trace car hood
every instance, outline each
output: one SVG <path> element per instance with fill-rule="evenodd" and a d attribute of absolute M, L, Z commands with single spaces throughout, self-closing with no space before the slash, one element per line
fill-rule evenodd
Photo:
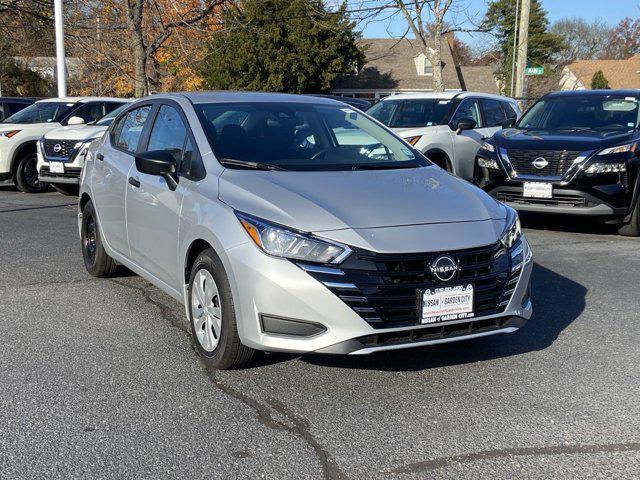
<path fill-rule="evenodd" d="M 67 126 L 55 129 L 48 132 L 44 135 L 45 139 L 60 140 L 72 140 L 83 141 L 96 138 L 102 135 L 107 130 L 108 126 Z"/>
<path fill-rule="evenodd" d="M 440 130 L 442 126 L 436 125 L 431 126 L 418 127 L 398 128 L 391 128 L 395 133 L 404 138 L 407 138 L 418 135 L 425 135 L 430 133 L 434 133 Z"/>
<path fill-rule="evenodd" d="M 496 145 L 508 149 L 556 150 L 584 151 L 598 150 L 632 141 L 638 136 L 637 132 L 626 132 L 614 134 L 603 132 L 588 131 L 576 132 L 565 132 L 534 130 L 522 130 L 510 128 L 499 131 L 494 134 L 493 140 Z"/>
<path fill-rule="evenodd" d="M 468 183 L 456 178 L 435 166 L 421 168 L 373 171 L 286 172 L 227 169 L 221 175 L 219 181 L 219 199 L 235 209 L 277 223 L 304 231 L 313 232 L 346 229 L 359 229 L 411 225 L 480 221 L 504 219 L 506 215 L 504 207 L 479 189 Z"/>

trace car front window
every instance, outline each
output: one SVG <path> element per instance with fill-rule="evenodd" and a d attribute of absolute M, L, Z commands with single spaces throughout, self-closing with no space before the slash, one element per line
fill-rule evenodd
<path fill-rule="evenodd" d="M 413 99 L 409 100 L 388 100 L 380 102 L 376 105 L 367 111 L 368 114 L 382 123 L 392 128 L 412 128 L 442 125 L 449 110 L 451 105 L 451 101 L 447 99 Z"/>
<path fill-rule="evenodd" d="M 242 167 L 241 162 L 262 164 L 288 170 L 348 170 L 362 168 L 408 168 L 429 165 L 428 161 L 410 148 L 400 139 L 356 109 L 336 105 L 284 103 L 228 103 L 195 105 L 199 116 L 217 158 L 224 164 L 224 159 L 233 160 L 237 167 Z M 242 119 L 241 123 L 225 121 L 231 118 Z"/>
<path fill-rule="evenodd" d="M 531 130 L 562 131 L 590 131 L 611 132 L 632 130 L 638 128 L 640 124 L 640 117 L 639 98 L 631 96 L 611 95 L 582 95 L 570 96 L 561 96 L 544 98 L 537 102 L 520 120 L 517 124 L 517 128 Z"/>
<path fill-rule="evenodd" d="M 37 102 L 5 119 L 3 123 L 29 124 L 32 123 L 45 123 L 58 121 L 74 108 L 75 104 L 71 103 L 55 102 Z"/>

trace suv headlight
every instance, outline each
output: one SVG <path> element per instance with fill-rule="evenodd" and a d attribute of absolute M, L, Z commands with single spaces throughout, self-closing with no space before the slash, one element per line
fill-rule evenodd
<path fill-rule="evenodd" d="M 481 149 L 483 149 L 492 153 L 495 153 L 495 149 L 494 145 L 488 142 L 489 141 L 484 141 L 481 146 Z"/>
<path fill-rule="evenodd" d="M 346 246 L 328 242 L 286 228 L 236 211 L 236 216 L 252 240 L 261 250 L 270 255 L 285 258 L 325 264 L 331 263 L 336 264 L 345 259 L 352 251 Z"/>
<path fill-rule="evenodd" d="M 597 154 L 598 156 L 603 155 L 617 154 L 621 153 L 634 152 L 637 146 L 637 143 L 632 143 L 630 144 L 622 145 L 605 149 L 601 151 Z"/>
<path fill-rule="evenodd" d="M 510 207 L 506 207 L 507 209 L 507 225 L 501 237 L 501 242 L 507 249 L 511 249 L 517 242 L 521 238 L 522 234 L 520 221 L 517 212 Z"/>

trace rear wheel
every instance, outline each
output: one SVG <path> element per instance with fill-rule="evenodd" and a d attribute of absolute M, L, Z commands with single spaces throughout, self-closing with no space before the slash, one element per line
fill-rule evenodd
<path fill-rule="evenodd" d="M 67 184 L 50 184 L 57 192 L 67 196 L 78 196 L 79 192 L 79 185 Z"/>
<path fill-rule="evenodd" d="M 629 223 L 621 226 L 618 230 L 619 235 L 636 237 L 640 236 L 640 197 L 636 203 L 636 204 Z"/>
<path fill-rule="evenodd" d="M 81 236 L 81 243 L 84 262 L 86 269 L 92 276 L 99 277 L 106 277 L 113 276 L 117 268 L 117 264 L 106 252 L 103 245 L 99 228 L 96 217 L 94 208 L 90 200 L 84 207 L 82 211 Z"/>
<path fill-rule="evenodd" d="M 15 176 L 15 182 L 18 189 L 25 193 L 40 193 L 44 191 L 48 188 L 48 184 L 39 181 L 37 167 L 37 157 L 36 153 L 30 153 L 19 159 L 16 167 Z"/>
<path fill-rule="evenodd" d="M 238 332 L 234 304 L 228 279 L 221 261 L 212 249 L 207 249 L 200 254 L 195 261 L 191 271 L 189 286 L 189 312 L 193 338 L 199 353 L 207 365 L 216 369 L 234 369 L 241 368 L 249 364 L 254 358 L 257 351 L 242 344 Z"/>

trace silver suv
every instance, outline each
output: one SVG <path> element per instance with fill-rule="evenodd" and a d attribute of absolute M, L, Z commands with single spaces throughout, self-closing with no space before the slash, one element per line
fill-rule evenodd
<path fill-rule="evenodd" d="M 533 257 L 514 210 L 495 201 L 477 188 L 442 171 L 388 129 L 353 108 L 334 100 L 291 95 L 223 92 L 156 95 L 133 103 L 111 124 L 107 134 L 90 146 L 82 176 L 79 223 L 85 267 L 93 276 L 111 276 L 120 262 L 185 304 L 196 347 L 207 363 L 216 368 L 237 368 L 251 362 L 256 350 L 356 354 L 441 343 L 516 331 L 533 313 L 528 289 Z"/>

